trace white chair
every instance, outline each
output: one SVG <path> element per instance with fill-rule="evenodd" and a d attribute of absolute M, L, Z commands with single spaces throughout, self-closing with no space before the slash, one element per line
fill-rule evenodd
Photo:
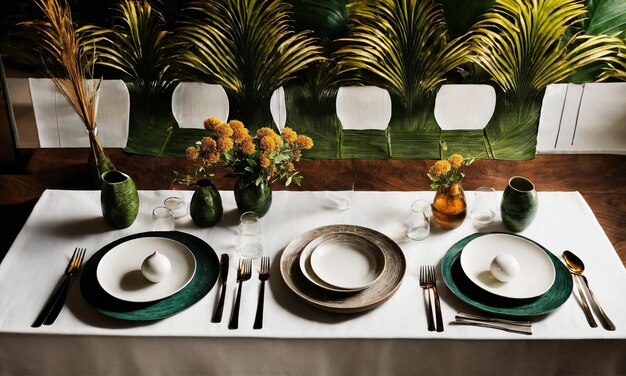
<path fill-rule="evenodd" d="M 479 130 L 484 128 L 492 117 L 495 110 L 496 102 L 496 94 L 494 88 L 488 85 L 464 84 L 446 84 L 441 87 L 436 95 L 434 113 L 435 119 L 442 130 Z"/>
<path fill-rule="evenodd" d="M 29 87 L 39 142 L 40 148 L 71 147 L 90 147 L 86 126 L 51 79 L 45 78 L 29 78 Z M 98 137 L 103 147 L 125 147 L 128 136 L 130 105 L 129 91 L 122 80 L 103 80 L 100 87 L 97 100 L 97 114 L 96 121 Z"/>
<path fill-rule="evenodd" d="M 347 87 L 340 87 L 337 94 L 336 105 L 337 115 L 341 122 L 344 130 L 363 130 L 367 129 L 386 130 L 392 115 L 392 105 L 391 98 L 387 90 L 373 86 L 351 86 Z"/>
<path fill-rule="evenodd" d="M 227 95 L 224 89 L 221 85 L 198 82 L 180 82 L 173 91 L 172 98 L 172 112 L 180 128 L 193 128 L 204 129 L 203 123 L 206 118 L 211 117 L 215 117 L 223 121 L 227 121 L 229 113 L 229 103 Z"/>
<path fill-rule="evenodd" d="M 612 83 L 554 84 L 547 86 L 543 100 L 538 132 L 537 147 L 538 153 L 597 153 L 626 154 L 626 97 L 626 83 L 622 82 Z"/>

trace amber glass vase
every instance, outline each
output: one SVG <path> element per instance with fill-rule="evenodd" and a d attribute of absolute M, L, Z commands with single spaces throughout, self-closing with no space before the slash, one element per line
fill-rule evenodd
<path fill-rule="evenodd" d="M 438 188 L 435 195 L 432 206 L 433 218 L 439 227 L 443 229 L 453 229 L 461 225 L 466 217 L 466 202 L 463 188 L 460 183 L 455 183 L 457 184 L 445 185 Z"/>

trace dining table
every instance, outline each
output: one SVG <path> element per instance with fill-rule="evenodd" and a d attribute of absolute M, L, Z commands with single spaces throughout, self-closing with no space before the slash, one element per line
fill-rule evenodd
<path fill-rule="evenodd" d="M 607 166 L 604 174 L 624 181 L 624 156 L 590 156 L 591 164 L 580 164 L 586 156 L 539 156 L 533 161 L 478 161 L 467 168 L 464 186 L 468 209 L 474 204 L 474 191 L 481 186 L 492 186 L 499 203 L 509 177 L 523 175 L 534 182 L 538 193 L 538 213 L 528 228 L 516 233 L 504 227 L 499 211 L 491 224 L 477 225 L 469 216 L 455 229 L 445 230 L 433 225 L 427 238 L 418 241 L 408 238 L 406 227 L 412 201 L 432 201 L 435 193 L 429 189 L 426 174 L 430 161 L 374 160 L 345 160 L 303 161 L 299 166 L 304 179 L 301 186 L 273 186 L 271 209 L 262 219 L 264 256 L 269 256 L 271 268 L 265 291 L 263 328 L 253 328 L 260 286 L 259 259 L 253 260 L 251 278 L 242 283 L 238 329 L 228 328 L 237 292 L 237 225 L 240 218 L 230 180 L 217 168 L 213 177 L 223 202 L 223 217 L 212 227 L 198 227 L 187 213 L 176 220 L 174 231 L 153 231 L 151 210 L 174 195 L 189 203 L 194 189 L 172 183 L 171 172 L 189 165 L 184 159 L 128 155 L 118 148 L 107 151 L 118 168 L 133 177 L 138 188 L 139 212 L 131 227 L 112 229 L 103 218 L 99 190 L 87 183 L 86 149 L 37 150 L 28 156 L 27 173 L 0 181 L 2 188 L 13 185 L 4 200 L 12 205 L 33 201 L 0 265 L 0 375 L 272 375 L 281 374 L 314 375 L 502 374 L 626 375 L 626 273 L 623 254 L 624 195 L 610 183 L 592 192 L 588 188 L 599 184 L 583 174 Z M 534 243 L 548 255 L 557 272 L 560 298 L 539 308 L 494 312 L 462 294 L 449 264 L 474 237 L 513 236 Z M 200 286 L 180 302 L 166 297 L 162 304 L 136 303 L 131 313 L 109 307 L 98 271 L 103 259 L 124 242 L 155 237 L 182 241 L 192 250 L 199 266 L 189 285 Z M 317 295 L 296 280 L 297 258 L 311 233 L 334 227 L 374 234 L 394 253 L 394 266 L 384 270 L 386 284 L 378 284 L 381 293 L 360 301 L 343 295 Z M 584 275 L 616 330 L 587 324 L 575 286 L 560 257 L 567 249 L 585 261 Z M 33 328 L 32 323 L 63 274 L 71 254 L 76 247 L 86 248 L 85 263 L 71 287 L 64 307 L 54 324 Z M 420 285 L 419 266 L 434 265 L 444 327 L 442 332 L 427 329 L 427 300 Z M 530 320 L 533 334 L 529 335 L 455 323 L 455 315 L 465 313 Z M 221 292 L 218 276 L 220 255 L 229 255 L 224 314 L 220 323 L 211 320 Z"/>

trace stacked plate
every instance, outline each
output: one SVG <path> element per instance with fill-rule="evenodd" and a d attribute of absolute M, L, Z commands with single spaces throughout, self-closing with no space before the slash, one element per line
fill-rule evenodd
<path fill-rule="evenodd" d="M 281 273 L 288 287 L 305 301 L 321 309 L 336 312 L 359 312 L 373 308 L 386 301 L 394 294 L 403 278 L 406 267 L 404 256 L 398 245 L 392 240 L 383 234 L 368 228 L 350 225 L 333 225 L 321 227 L 308 231 L 292 241 L 285 249 L 281 257 Z"/>
<path fill-rule="evenodd" d="M 491 313 L 510 316 L 535 316 L 547 314 L 562 305 L 571 294 L 572 280 L 569 272 L 556 256 L 539 244 L 527 238 L 514 234 L 493 232 L 473 234 L 459 241 L 450 248 L 444 257 L 441 265 L 443 280 L 452 292 L 464 302 L 478 309 Z M 513 261 L 512 270 L 518 272 L 509 274 L 510 280 L 501 282 L 508 279 L 497 275 L 497 269 L 492 273 L 492 263 L 495 258 L 505 254 Z"/>
<path fill-rule="evenodd" d="M 84 267 L 81 278 L 81 291 L 86 301 L 103 314 L 125 320 L 154 320 L 171 316 L 192 305 L 208 293 L 217 280 L 219 261 L 214 251 L 207 243 L 192 235 L 175 231 L 169 232 L 148 232 L 132 235 L 108 244 L 91 257 Z M 143 260 L 156 251 L 167 257 L 171 264 L 171 270 L 164 279 L 157 283 L 150 282 L 142 275 L 141 268 Z"/>

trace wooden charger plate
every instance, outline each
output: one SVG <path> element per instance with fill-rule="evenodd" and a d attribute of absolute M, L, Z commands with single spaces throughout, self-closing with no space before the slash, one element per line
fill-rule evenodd
<path fill-rule="evenodd" d="M 282 253 L 280 261 L 280 270 L 283 278 L 287 285 L 292 291 L 306 302 L 320 309 L 332 312 L 345 313 L 354 313 L 373 309 L 391 298 L 400 285 L 406 270 L 406 260 L 399 246 L 391 239 L 378 231 L 364 227 L 352 225 L 330 225 L 316 228 L 306 232 L 291 241 Z M 384 256 L 385 262 L 385 267 L 381 275 L 374 284 L 363 290 L 356 292 L 336 292 L 324 289 L 310 282 L 303 274 L 300 268 L 299 258 L 306 245 L 318 237 L 332 233 L 345 233 L 365 237 L 380 248 Z"/>

